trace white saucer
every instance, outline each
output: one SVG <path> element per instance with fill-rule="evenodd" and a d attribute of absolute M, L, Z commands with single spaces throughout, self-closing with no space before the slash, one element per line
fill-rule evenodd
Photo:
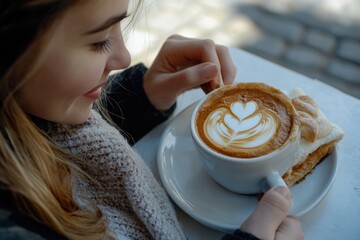
<path fill-rule="evenodd" d="M 177 115 L 165 130 L 161 139 L 158 151 L 157 161 L 161 180 L 166 190 L 175 203 L 184 211 L 194 219 L 207 226 L 214 229 L 226 232 L 235 231 L 254 209 L 258 202 L 256 196 L 252 195 L 243 195 L 234 193 L 225 189 L 212 180 L 206 173 L 202 166 L 201 160 L 197 157 L 190 133 L 190 117 L 195 104 L 193 104 Z M 326 195 L 330 189 L 334 181 L 337 170 L 337 155 L 335 149 L 332 154 L 328 155 L 324 161 L 317 166 L 313 173 L 307 176 L 305 180 L 291 188 L 293 196 L 293 204 L 291 208 L 290 213 L 297 216 L 302 216 L 316 206 Z"/>

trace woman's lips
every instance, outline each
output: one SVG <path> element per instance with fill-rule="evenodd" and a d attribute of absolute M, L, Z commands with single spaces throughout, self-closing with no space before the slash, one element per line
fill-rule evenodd
<path fill-rule="evenodd" d="M 99 87 L 96 87 L 88 92 L 88 94 L 87 92 L 84 96 L 93 100 L 95 100 L 99 98 L 101 94 L 102 87 L 101 86 L 97 86 Z"/>

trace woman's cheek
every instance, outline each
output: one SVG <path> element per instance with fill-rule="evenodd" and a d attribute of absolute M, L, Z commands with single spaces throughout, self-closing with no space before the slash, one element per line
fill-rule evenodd
<path fill-rule="evenodd" d="M 100 62 L 94 62 L 93 64 L 89 64 L 80 71 L 77 71 L 78 75 L 74 78 L 76 78 L 79 80 L 76 82 L 80 83 L 81 86 L 78 87 L 84 88 L 85 86 L 85 93 L 98 85 L 103 83 L 104 82 L 106 78 L 103 76 L 107 76 L 104 73 L 104 66 L 105 65 Z"/>

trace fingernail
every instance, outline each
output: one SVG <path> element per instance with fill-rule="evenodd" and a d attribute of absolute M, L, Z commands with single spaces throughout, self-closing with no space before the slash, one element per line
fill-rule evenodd
<path fill-rule="evenodd" d="M 288 187 L 280 186 L 277 187 L 273 190 L 275 191 L 283 196 L 288 199 L 291 199 L 291 193 Z"/>
<path fill-rule="evenodd" d="M 217 75 L 218 71 L 217 66 L 214 64 L 208 64 L 202 68 L 201 71 L 201 75 L 205 78 L 213 78 Z"/>

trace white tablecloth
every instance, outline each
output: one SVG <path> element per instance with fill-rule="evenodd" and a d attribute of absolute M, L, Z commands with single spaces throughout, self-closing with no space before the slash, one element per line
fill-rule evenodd
<path fill-rule="evenodd" d="M 345 137 L 338 145 L 338 171 L 334 184 L 325 198 L 312 210 L 301 218 L 305 239 L 316 240 L 320 239 L 335 240 L 343 239 L 350 240 L 360 240 L 360 146 L 360 100 L 346 94 L 332 87 L 321 82 L 296 73 L 267 61 L 241 50 L 233 48 L 231 54 L 238 69 L 236 81 L 260 81 L 290 92 L 294 87 L 299 87 L 316 101 L 329 120 L 335 123 L 343 129 Z M 140 140 L 135 146 L 138 151 L 157 177 L 156 154 L 162 132 L 171 120 L 171 119 L 154 129 Z M 223 233 L 206 227 L 192 219 L 177 207 L 177 212 L 189 239 L 220 239 Z M 174 116 L 192 103 L 205 96 L 200 89 L 187 92 L 180 96 Z"/>

